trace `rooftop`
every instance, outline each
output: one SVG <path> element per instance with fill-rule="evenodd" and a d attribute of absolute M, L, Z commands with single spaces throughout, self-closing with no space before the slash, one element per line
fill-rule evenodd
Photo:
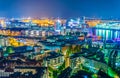
<path fill-rule="evenodd" d="M 56 58 L 60 56 L 64 56 L 62 54 L 55 52 L 49 52 L 47 57 L 44 58 L 48 60 L 51 59 Z"/>

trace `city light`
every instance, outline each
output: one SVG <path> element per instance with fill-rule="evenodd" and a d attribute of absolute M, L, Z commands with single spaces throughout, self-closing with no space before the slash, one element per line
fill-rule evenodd
<path fill-rule="evenodd" d="M 111 0 L 107 1 L 103 0 L 75 0 L 77 1 L 72 0 L 66 1 L 68 0 L 0 0 L 0 78 L 120 78 L 120 20 L 119 16 L 120 0 Z"/>

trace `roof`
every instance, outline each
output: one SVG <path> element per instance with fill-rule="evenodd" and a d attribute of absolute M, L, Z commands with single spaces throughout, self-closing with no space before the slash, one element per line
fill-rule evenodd
<path fill-rule="evenodd" d="M 43 67 L 33 66 L 17 66 L 14 68 L 19 69 L 17 68 L 22 69 L 44 69 L 42 70 L 47 69 L 47 67 Z"/>
<path fill-rule="evenodd" d="M 7 28 L 4 30 L 9 30 L 16 31 L 27 30 L 29 29 L 27 28 Z"/>
<path fill-rule="evenodd" d="M 12 60 L 2 59 L 4 60 L 0 61 L 0 63 L 19 63 L 17 64 L 25 63 L 20 60 Z"/>
<path fill-rule="evenodd" d="M 90 49 L 82 48 L 82 52 L 79 52 L 72 54 L 70 58 L 72 59 L 80 56 L 89 57 L 94 56 L 96 53 L 98 49 L 99 48 L 92 48 Z M 93 51 L 94 49 L 94 53 Z"/>
<path fill-rule="evenodd" d="M 60 56 L 64 56 L 62 54 L 55 52 L 51 52 L 47 53 L 50 54 L 46 57 L 44 58 L 48 60 L 51 59 L 56 58 Z"/>
<path fill-rule="evenodd" d="M 15 54 L 16 53 L 22 53 L 34 51 L 33 47 L 29 46 L 23 46 L 19 47 L 14 47 Z"/>

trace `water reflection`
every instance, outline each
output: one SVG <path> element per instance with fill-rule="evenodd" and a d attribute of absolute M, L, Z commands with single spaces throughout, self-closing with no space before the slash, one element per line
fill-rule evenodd
<path fill-rule="evenodd" d="M 108 40 L 112 40 L 115 39 L 120 38 L 120 31 L 112 30 L 99 29 L 95 29 L 95 33 L 96 31 L 95 35 L 100 36 L 104 39 Z"/>

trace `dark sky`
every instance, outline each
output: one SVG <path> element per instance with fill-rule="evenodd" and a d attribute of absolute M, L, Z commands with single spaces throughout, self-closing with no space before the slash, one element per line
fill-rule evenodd
<path fill-rule="evenodd" d="M 116 17 L 120 17 L 120 0 L 0 0 L 0 16 L 2 17 L 6 16 L 4 17 L 24 17 L 22 16 L 27 17 L 29 16 L 34 17 L 62 17 L 67 18 L 72 17 L 87 16 L 92 17 L 90 16 L 103 17 L 109 17 L 111 16 Z"/>

